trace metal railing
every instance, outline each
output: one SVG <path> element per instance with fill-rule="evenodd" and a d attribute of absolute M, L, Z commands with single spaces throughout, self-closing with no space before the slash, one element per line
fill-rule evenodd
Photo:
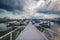
<path fill-rule="evenodd" d="M 20 28 L 22 27 L 19 27 L 14 30 L 0 37 L 0 40 L 15 40 L 20 33 L 24 28 L 25 27 Z M 43 28 L 42 34 L 43 32 L 48 39 L 49 40 L 60 40 L 60 34 L 52 30 L 47 28 L 41 27 L 42 30 Z M 41 30 L 40 29 L 40 31 L 41 31 Z"/>
<path fill-rule="evenodd" d="M 48 28 L 41 27 L 43 31 L 39 30 L 42 32 L 43 32 L 48 39 L 49 40 L 60 40 L 60 34 Z"/>
<path fill-rule="evenodd" d="M 19 27 L 8 33 L 0 37 L 0 40 L 15 40 L 16 38 L 21 32 L 24 28 L 23 26 L 21 27 Z"/>

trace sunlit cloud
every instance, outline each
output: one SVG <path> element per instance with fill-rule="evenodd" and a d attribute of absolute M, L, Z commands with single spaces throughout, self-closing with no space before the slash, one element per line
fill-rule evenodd
<path fill-rule="evenodd" d="M 17 19 L 28 18 L 53 18 L 60 17 L 58 14 L 59 12 L 60 14 L 60 0 L 10 0 L 6 1 L 8 0 L 3 1 L 5 0 L 0 0 L 0 10 L 1 8 L 0 13 L 1 11 L 0 15 L 2 15 L 0 17 L 8 17 L 13 19 Z M 3 6 L 3 7 L 2 8 L 2 6 Z M 3 11 L 2 12 L 2 10 L 3 10 Z M 47 14 L 46 15 L 46 13 L 47 13 Z"/>
<path fill-rule="evenodd" d="M 39 4 L 38 10 L 43 11 L 60 11 L 60 1 L 58 0 L 49 0 L 43 1 L 45 0 L 39 0 L 41 1 L 37 3 Z"/>

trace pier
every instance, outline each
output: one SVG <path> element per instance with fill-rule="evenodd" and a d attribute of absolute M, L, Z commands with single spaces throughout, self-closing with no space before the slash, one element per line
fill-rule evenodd
<path fill-rule="evenodd" d="M 33 22 L 29 22 L 26 26 L 20 26 L 12 31 L 0 37 L 0 40 L 60 40 L 60 34 L 48 28 L 41 27 L 40 30 L 41 28 L 45 30 L 44 31 L 38 30 L 39 29 L 35 27 L 32 23 Z"/>

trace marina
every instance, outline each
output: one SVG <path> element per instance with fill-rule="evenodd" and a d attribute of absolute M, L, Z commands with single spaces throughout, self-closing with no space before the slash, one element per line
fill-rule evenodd
<path fill-rule="evenodd" d="M 10 26 L 8 27 L 8 26 L 6 26 L 7 27 L 7 29 L 10 28 L 10 31 L 8 30 L 8 32 L 6 32 L 5 30 L 3 32 L 5 31 L 6 33 L 1 34 L 2 33 L 0 30 L 1 33 L 0 33 L 1 35 L 0 35 L 0 38 L 1 40 L 19 40 L 21 38 L 21 40 L 35 40 L 35 38 L 38 40 L 40 40 L 38 35 L 40 35 L 41 37 L 46 38 L 46 40 L 60 40 L 59 36 L 60 37 L 59 25 L 54 23 L 54 22 L 49 22 L 49 21 L 42 21 L 41 19 L 40 21 L 37 22 L 37 21 L 36 21 L 35 20 L 33 21 L 33 20 L 26 21 L 26 22 L 24 21 L 25 23 L 23 23 L 23 26 L 22 23 L 20 22 L 15 25 L 15 24 L 12 23 L 16 23 L 14 21 L 10 24 L 10 22 L 7 23 L 6 24 L 9 24 Z M 43 39 L 41 38 L 41 40 L 45 40 L 45 39 Z M 18 25 L 20 23 L 20 25 Z M 45 23 L 47 23 L 45 24 Z M 55 27 L 53 28 L 53 27 Z M 56 28 L 58 28 L 56 29 Z M 4 30 L 2 29 L 2 30 Z M 24 30 L 22 31 L 22 30 Z M 37 32 L 37 31 L 39 31 Z M 34 32 L 36 32 L 34 33 Z M 11 35 L 9 36 L 9 35 Z M 37 35 L 35 36 L 35 35 Z M 25 36 L 27 36 L 25 37 Z M 30 37 L 28 38 L 28 37 Z M 33 37 L 35 37 L 33 38 Z M 53 37 L 51 38 L 51 37 Z M 12 25 L 11 24 L 12 24 Z M 55 25 L 54 25 L 55 24 Z M 47 26 L 47 27 L 46 26 Z M 58 26 L 58 27 L 57 27 Z M 39 32 L 40 32 L 40 33 Z M 11 38 L 10 38 L 11 37 Z"/>

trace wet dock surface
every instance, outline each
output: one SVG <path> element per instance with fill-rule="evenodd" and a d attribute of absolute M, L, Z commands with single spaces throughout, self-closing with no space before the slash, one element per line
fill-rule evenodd
<path fill-rule="evenodd" d="M 41 32 L 30 22 L 26 27 L 21 33 L 22 34 L 18 34 L 20 35 L 15 39 L 18 40 L 48 40 L 42 32 Z"/>

